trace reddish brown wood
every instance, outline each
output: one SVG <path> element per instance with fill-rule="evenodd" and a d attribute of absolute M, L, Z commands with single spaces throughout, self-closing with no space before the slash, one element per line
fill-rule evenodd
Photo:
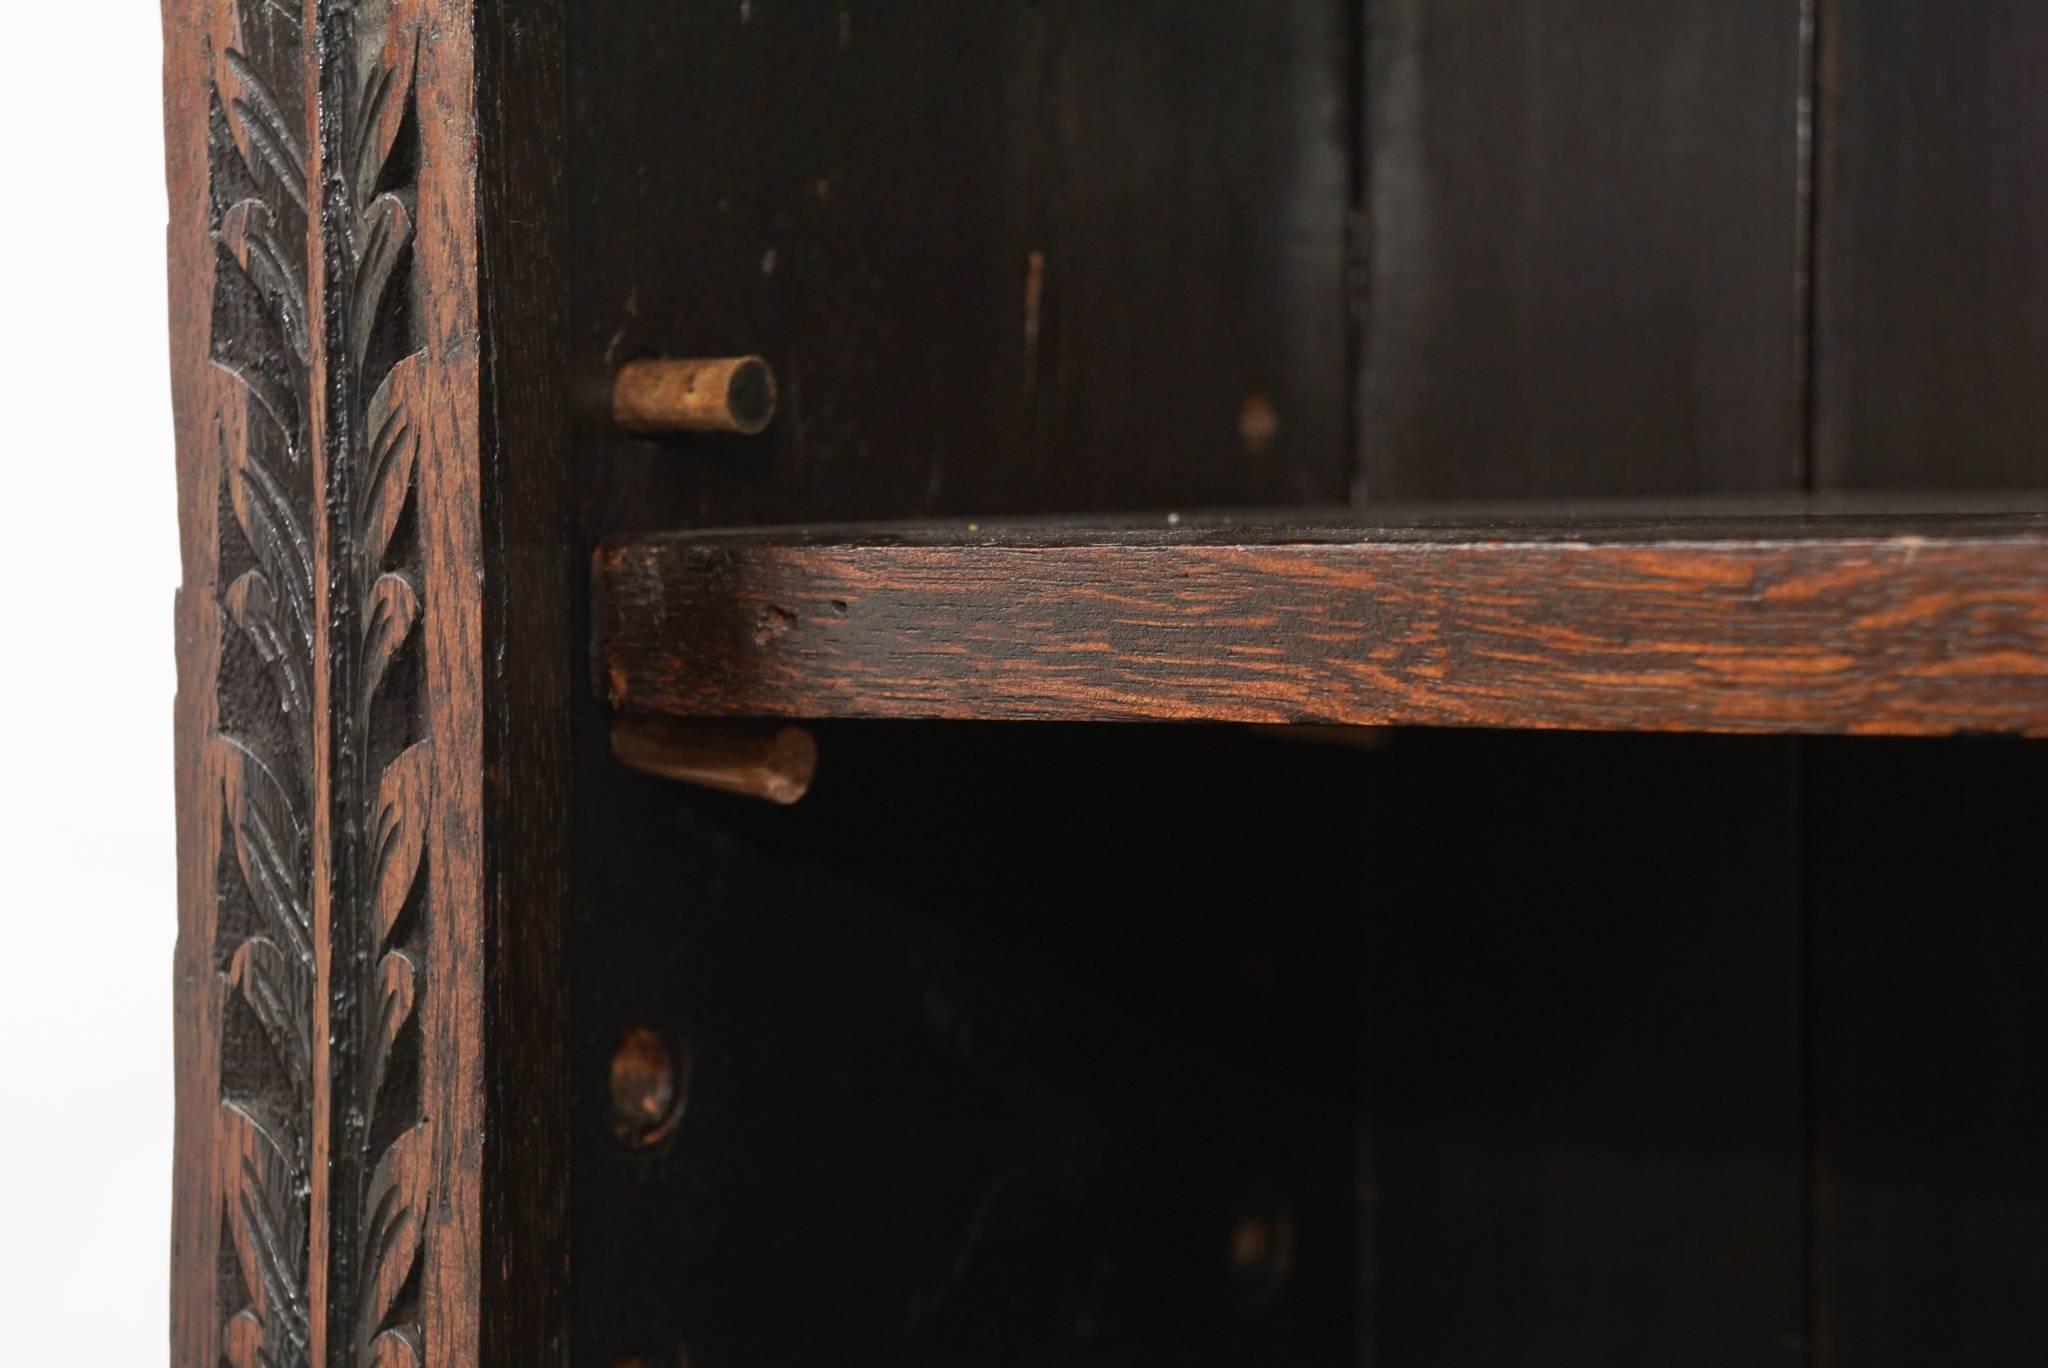
<path fill-rule="evenodd" d="M 220 1260 L 223 1204 L 215 1155 L 220 1101 L 220 1029 L 227 984 L 212 960 L 220 911 L 213 889 L 223 841 L 219 780 L 206 742 L 218 725 L 217 681 L 223 631 L 218 570 L 220 451 L 208 339 L 216 257 L 209 239 L 207 156 L 211 50 L 225 26 L 224 4 L 163 6 L 166 163 L 169 197 L 170 366 L 175 418 L 182 581 L 175 604 L 178 680 L 175 708 L 175 796 L 179 816 L 178 919 L 174 1045 L 176 1099 L 172 1209 L 170 1364 L 220 1364 L 223 1325 L 214 1284 Z"/>
<path fill-rule="evenodd" d="M 861 541 L 670 537 L 612 543 L 597 554 L 600 669 L 615 708 L 710 716 L 1159 720 L 1924 734 L 1976 731 L 2048 735 L 2048 521 L 2020 516 L 1897 524 L 1809 521 L 1558 528 L 1247 532 L 922 534 Z"/>
<path fill-rule="evenodd" d="M 378 1368 L 522 1360 L 560 1353 L 564 1262 L 562 992 L 546 966 L 560 930 L 568 649 L 557 283 L 545 253 L 513 261 L 503 238 L 549 222 L 560 89 L 547 3 L 480 15 L 471 0 L 310 0 L 298 9 L 252 0 L 165 6 L 173 338 L 184 571 L 180 600 L 178 1122 L 172 1333 L 173 1363 Z"/>

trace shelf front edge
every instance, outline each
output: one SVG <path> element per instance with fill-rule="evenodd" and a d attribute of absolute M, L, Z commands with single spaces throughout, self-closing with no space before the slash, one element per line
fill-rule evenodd
<path fill-rule="evenodd" d="M 609 543 L 595 557 L 598 674 L 615 709 L 687 716 L 1437 725 L 1663 731 L 2048 735 L 2048 538 L 2038 533 L 1826 536 L 1805 529 L 1785 538 L 1589 540 L 1406 538 L 1274 542 L 1119 538 L 1006 545 L 988 540 L 813 543 L 798 539 L 663 536 Z"/>

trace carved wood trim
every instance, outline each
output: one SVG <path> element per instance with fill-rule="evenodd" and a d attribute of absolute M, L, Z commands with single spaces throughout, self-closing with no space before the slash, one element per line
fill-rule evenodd
<path fill-rule="evenodd" d="M 479 177 L 472 0 L 165 0 L 173 325 L 184 579 L 179 601 L 180 916 L 173 1363 L 242 1368 L 402 1368 L 478 1361 L 482 1289 L 518 1277 L 484 1270 L 484 960 L 493 911 L 486 790 L 486 591 L 483 318 L 476 277 Z"/>

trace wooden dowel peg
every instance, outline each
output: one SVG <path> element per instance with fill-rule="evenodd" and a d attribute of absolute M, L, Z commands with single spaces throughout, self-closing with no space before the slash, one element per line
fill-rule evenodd
<path fill-rule="evenodd" d="M 784 805 L 794 804 L 807 794 L 816 771 L 818 753 L 815 739 L 805 728 L 786 724 L 684 719 L 646 716 L 619 716 L 613 720 L 611 738 L 614 755 L 629 768 L 655 776 Z"/>
<path fill-rule="evenodd" d="M 712 359 L 640 360 L 623 365 L 614 380 L 613 415 L 619 426 L 636 433 L 717 432 L 753 435 L 765 430 L 775 414 L 778 392 L 771 368 L 758 356 Z"/>

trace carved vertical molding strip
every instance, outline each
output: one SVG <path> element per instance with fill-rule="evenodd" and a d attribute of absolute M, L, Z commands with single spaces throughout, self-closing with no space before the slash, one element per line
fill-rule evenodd
<path fill-rule="evenodd" d="M 570 645 L 558 266 L 547 247 L 560 220 L 560 11 L 557 0 L 512 0 L 481 13 L 474 0 L 163 0 L 172 307 L 183 582 L 178 601 L 179 918 L 172 1362 L 182 1368 L 439 1368 L 560 1356 L 565 1272 L 563 994 L 559 980 Z"/>
<path fill-rule="evenodd" d="M 215 955 L 231 986 L 221 1009 L 221 1100 L 216 1153 L 225 1245 L 234 1271 L 220 1286 L 223 1355 L 236 1368 L 304 1368 L 312 1363 L 309 1289 L 315 1054 L 313 996 L 318 964 L 312 908 L 315 632 L 309 331 L 305 264 L 308 224 L 305 142 L 294 102 L 303 36 L 293 15 L 260 6 L 236 13 L 210 35 L 207 152 L 208 220 L 214 279 L 209 338 L 211 413 L 222 501 L 216 562 L 223 617 L 213 762 L 227 839 L 215 875 L 219 919 Z"/>
<path fill-rule="evenodd" d="M 424 888 L 434 780 L 424 701 L 422 527 L 413 502 L 421 456 L 423 350 L 416 339 L 413 239 L 419 156 L 413 69 L 420 25 L 408 1 L 316 0 L 302 16 L 271 0 L 224 0 L 204 30 L 206 235 L 211 250 L 203 424 L 217 495 L 210 560 L 197 576 L 214 601 L 212 728 L 201 767 L 220 828 L 187 812 L 185 842 L 211 848 L 211 916 L 180 927 L 186 947 L 200 931 L 223 987 L 210 992 L 219 1098 L 211 1146 L 218 1217 L 215 1336 L 180 1328 L 180 1343 L 211 1343 L 233 1368 L 402 1368 L 427 1362 L 419 1289 L 431 1141 L 423 1114 L 420 1015 L 429 914 Z M 181 1174 L 192 1169 L 192 1147 L 181 1134 Z M 180 1236 L 197 1218 L 181 1199 Z"/>
<path fill-rule="evenodd" d="M 311 170 L 320 226 L 322 549 L 326 668 L 326 928 L 322 1002 L 328 1019 L 322 1114 L 326 1143 L 324 1361 L 368 1368 L 405 1368 L 425 1362 L 414 1275 L 426 1213 L 429 1139 L 420 1106 L 418 1015 L 425 939 L 421 873 L 430 818 L 432 771 L 416 637 L 423 612 L 418 519 L 411 514 L 421 445 L 421 350 L 415 339 L 411 282 L 418 157 L 413 78 L 419 27 L 406 0 L 364 4 L 325 0 L 318 6 L 317 147 Z"/>

